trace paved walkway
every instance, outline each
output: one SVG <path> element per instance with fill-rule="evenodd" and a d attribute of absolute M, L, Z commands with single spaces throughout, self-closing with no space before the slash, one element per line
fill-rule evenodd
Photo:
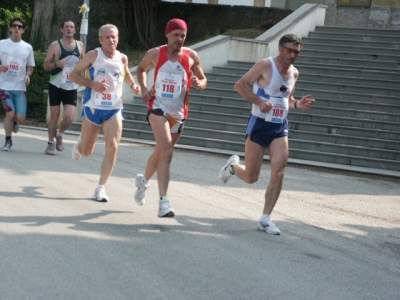
<path fill-rule="evenodd" d="M 282 232 L 282 236 L 273 236 L 257 231 L 257 221 L 262 210 L 264 189 L 269 178 L 269 164 L 264 164 L 259 183 L 248 185 L 233 177 L 225 187 L 217 181 L 217 172 L 228 156 L 176 149 L 173 160 L 169 195 L 177 216 L 171 219 L 157 219 L 157 182 L 152 180 L 146 204 L 140 208 L 133 200 L 134 185 L 133 176 L 143 171 L 152 146 L 122 142 L 115 171 L 107 185 L 109 203 L 98 203 L 90 199 L 99 177 L 99 170 L 104 151 L 104 142 L 99 138 L 96 152 L 90 157 L 74 162 L 69 154 L 77 135 L 65 135 L 66 150 L 51 157 L 45 155 L 47 132 L 21 127 L 21 132 L 14 136 L 12 152 L 0 152 L 0 291 L 1 299 L 278 299 L 398 299 L 400 292 L 400 181 L 394 178 L 365 176 L 352 173 L 325 172 L 289 166 L 286 172 L 283 190 L 273 215 L 273 219 Z"/>

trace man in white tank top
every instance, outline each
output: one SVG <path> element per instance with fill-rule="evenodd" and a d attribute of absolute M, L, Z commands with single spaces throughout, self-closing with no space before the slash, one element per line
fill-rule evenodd
<path fill-rule="evenodd" d="M 314 101 L 309 94 L 297 100 L 293 97 L 295 84 L 299 75 L 297 69 L 292 65 L 300 53 L 302 46 L 301 38 L 291 34 L 282 36 L 279 42 L 279 56 L 263 59 L 256 63 L 235 85 L 236 91 L 252 104 L 252 111 L 246 132 L 245 165 L 241 164 L 237 155 L 231 156 L 219 172 L 220 181 L 225 184 L 235 174 L 244 181 L 251 184 L 258 180 L 263 162 L 263 158 L 266 148 L 270 156 L 271 176 L 265 195 L 265 202 L 263 212 L 259 222 L 258 229 L 274 235 L 279 235 L 280 231 L 271 220 L 270 216 L 281 192 L 284 173 L 289 154 L 288 143 L 288 122 L 286 117 L 290 108 L 308 110 L 312 108 Z"/>
<path fill-rule="evenodd" d="M 94 192 L 93 199 L 102 202 L 107 202 L 108 198 L 105 192 L 105 185 L 115 166 L 119 142 L 121 138 L 122 130 L 122 116 L 121 112 L 122 106 L 122 85 L 124 81 L 132 90 L 136 95 L 140 93 L 140 88 L 135 82 L 128 68 L 128 57 L 117 50 L 118 40 L 118 31 L 117 27 L 111 24 L 107 24 L 100 27 L 99 32 L 99 40 L 101 47 L 87 53 L 84 57 L 72 71 L 69 78 L 73 82 L 80 85 L 86 86 L 83 102 L 82 123 L 81 134 L 77 142 L 73 147 L 72 154 L 73 159 L 77 160 L 84 156 L 89 156 L 94 152 L 96 140 L 101 127 L 103 128 L 105 144 L 105 156 L 102 163 L 99 182 Z M 85 76 L 81 75 L 85 71 Z"/>

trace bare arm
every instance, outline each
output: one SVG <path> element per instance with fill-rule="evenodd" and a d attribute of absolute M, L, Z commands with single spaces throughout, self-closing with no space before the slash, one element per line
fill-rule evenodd
<path fill-rule="evenodd" d="M 158 59 L 159 52 L 159 48 L 153 48 L 148 51 L 145 56 L 140 63 L 137 68 L 137 77 L 142 93 L 142 99 L 145 103 L 146 102 L 150 100 L 154 97 L 147 87 L 147 76 L 146 71 L 152 66 L 156 66 Z"/>
<path fill-rule="evenodd" d="M 131 87 L 131 89 L 137 96 L 140 92 L 140 86 L 136 84 L 134 79 L 132 75 L 129 70 L 128 63 L 128 59 L 126 55 L 124 54 L 122 54 L 122 61 L 124 64 L 124 71 L 125 73 L 124 82 Z"/>
<path fill-rule="evenodd" d="M 101 82 L 96 81 L 96 82 L 86 78 L 82 75 L 86 69 L 88 69 L 92 66 L 95 61 L 97 57 L 97 50 L 93 50 L 88 52 L 72 71 L 69 77 L 71 81 L 79 85 L 85 86 L 91 88 L 95 91 L 101 93 L 105 92 L 109 87 L 106 83 L 104 78 Z"/>
<path fill-rule="evenodd" d="M 55 61 L 56 59 L 56 57 L 58 57 L 60 53 L 59 45 L 57 41 L 55 41 L 50 44 L 46 57 L 44 61 L 43 66 L 44 70 L 49 71 L 58 68 L 58 67 Z"/>
<path fill-rule="evenodd" d="M 259 106 L 261 112 L 265 113 L 270 111 L 273 106 L 272 104 L 260 98 L 260 97 L 253 93 L 251 86 L 256 82 L 261 86 L 267 86 L 269 82 L 272 71 L 271 64 L 268 59 L 264 59 L 259 61 L 244 75 L 236 82 L 235 86 L 235 90 L 243 97 L 247 100 L 256 105 Z"/>
<path fill-rule="evenodd" d="M 201 90 L 206 88 L 207 84 L 207 80 L 201 65 L 200 59 L 198 55 L 195 51 L 191 50 L 190 55 L 190 57 L 193 61 L 193 65 L 191 66 L 194 76 L 192 76 L 192 83 L 193 87 L 197 90 Z"/>
<path fill-rule="evenodd" d="M 294 109 L 298 108 L 297 109 L 307 110 L 311 109 L 315 101 L 315 99 L 313 99 L 312 100 L 311 95 L 307 95 L 303 96 L 300 100 L 296 100 L 294 97 L 295 88 L 294 88 L 291 93 L 289 97 L 289 107 Z M 299 76 L 299 73 L 297 69 L 295 68 L 294 67 L 295 77 L 295 81 L 296 83 Z"/>
<path fill-rule="evenodd" d="M 25 76 L 25 82 L 26 86 L 29 86 L 30 84 L 30 77 L 33 73 L 33 71 L 34 67 L 32 66 L 27 66 L 27 70 L 26 75 L 28 76 Z"/>

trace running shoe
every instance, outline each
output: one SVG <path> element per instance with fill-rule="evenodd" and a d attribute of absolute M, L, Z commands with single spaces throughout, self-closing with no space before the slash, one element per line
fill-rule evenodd
<path fill-rule="evenodd" d="M 170 217 L 174 217 L 174 210 L 170 207 L 169 202 L 169 200 L 161 200 L 159 203 L 159 208 L 158 217 L 161 218 Z"/>
<path fill-rule="evenodd" d="M 59 136 L 58 137 L 59 131 L 58 129 L 56 132 L 56 147 L 57 151 L 63 151 L 65 148 L 65 144 L 63 143 L 63 139 L 61 135 Z"/>
<path fill-rule="evenodd" d="M 219 178 L 221 183 L 226 184 L 228 181 L 234 174 L 231 170 L 231 166 L 234 164 L 238 164 L 240 161 L 239 156 L 235 155 L 232 155 L 228 160 L 226 164 L 222 167 L 219 173 Z"/>
<path fill-rule="evenodd" d="M 4 151 L 10 151 L 12 146 L 12 141 L 10 140 L 6 140 L 6 141 L 2 149 Z"/>
<path fill-rule="evenodd" d="M 264 222 L 264 223 L 260 221 L 259 220 L 259 224 L 258 229 L 267 233 L 275 235 L 280 235 L 280 231 L 273 222 L 269 219 L 265 221 Z"/>
<path fill-rule="evenodd" d="M 97 187 L 94 192 L 94 194 L 92 198 L 97 201 L 102 202 L 106 202 L 108 201 L 108 197 L 105 192 L 105 189 L 101 187 Z"/>
<path fill-rule="evenodd" d="M 134 194 L 134 196 L 135 200 L 138 205 L 142 205 L 145 203 L 146 191 L 150 186 L 150 185 L 146 180 L 143 175 L 144 174 L 137 174 L 135 181 L 135 186 L 136 184 L 137 189 Z"/>
<path fill-rule="evenodd" d="M 19 123 L 16 121 L 14 121 L 13 130 L 14 133 L 18 133 L 19 131 Z"/>
<path fill-rule="evenodd" d="M 79 152 L 77 148 L 79 141 L 80 143 L 81 137 L 82 136 L 79 136 L 77 141 L 74 145 L 72 149 L 72 158 L 75 160 L 79 160 L 81 158 L 81 154 Z"/>
<path fill-rule="evenodd" d="M 45 154 L 50 155 L 54 155 L 55 145 L 54 143 L 48 143 L 47 148 L 45 151 Z"/>

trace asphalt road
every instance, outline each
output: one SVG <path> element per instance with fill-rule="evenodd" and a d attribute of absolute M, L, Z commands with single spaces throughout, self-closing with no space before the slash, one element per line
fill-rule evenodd
<path fill-rule="evenodd" d="M 90 199 L 99 177 L 99 170 L 104 151 L 104 142 L 99 138 L 96 152 L 90 157 L 73 162 L 70 152 L 76 135 L 65 135 L 66 150 L 51 157 L 44 154 L 46 146 L 46 132 L 22 127 L 21 132 L 14 136 L 12 152 L 0 152 L 0 299 L 225 299 L 400 299 L 400 189 L 399 180 L 346 173 L 327 172 L 289 166 L 286 171 L 283 191 L 271 218 L 282 232 L 282 236 L 274 236 L 255 230 L 263 205 L 263 195 L 269 176 L 269 164 L 264 164 L 259 183 L 248 185 L 233 177 L 225 187 L 218 182 L 217 173 L 228 157 L 176 149 L 172 165 L 169 196 L 177 217 L 170 219 L 157 219 L 157 182 L 152 179 L 146 204 L 139 208 L 133 198 L 135 174 L 143 171 L 153 146 L 122 142 L 116 168 L 106 187 L 110 202 L 101 204 Z"/>

